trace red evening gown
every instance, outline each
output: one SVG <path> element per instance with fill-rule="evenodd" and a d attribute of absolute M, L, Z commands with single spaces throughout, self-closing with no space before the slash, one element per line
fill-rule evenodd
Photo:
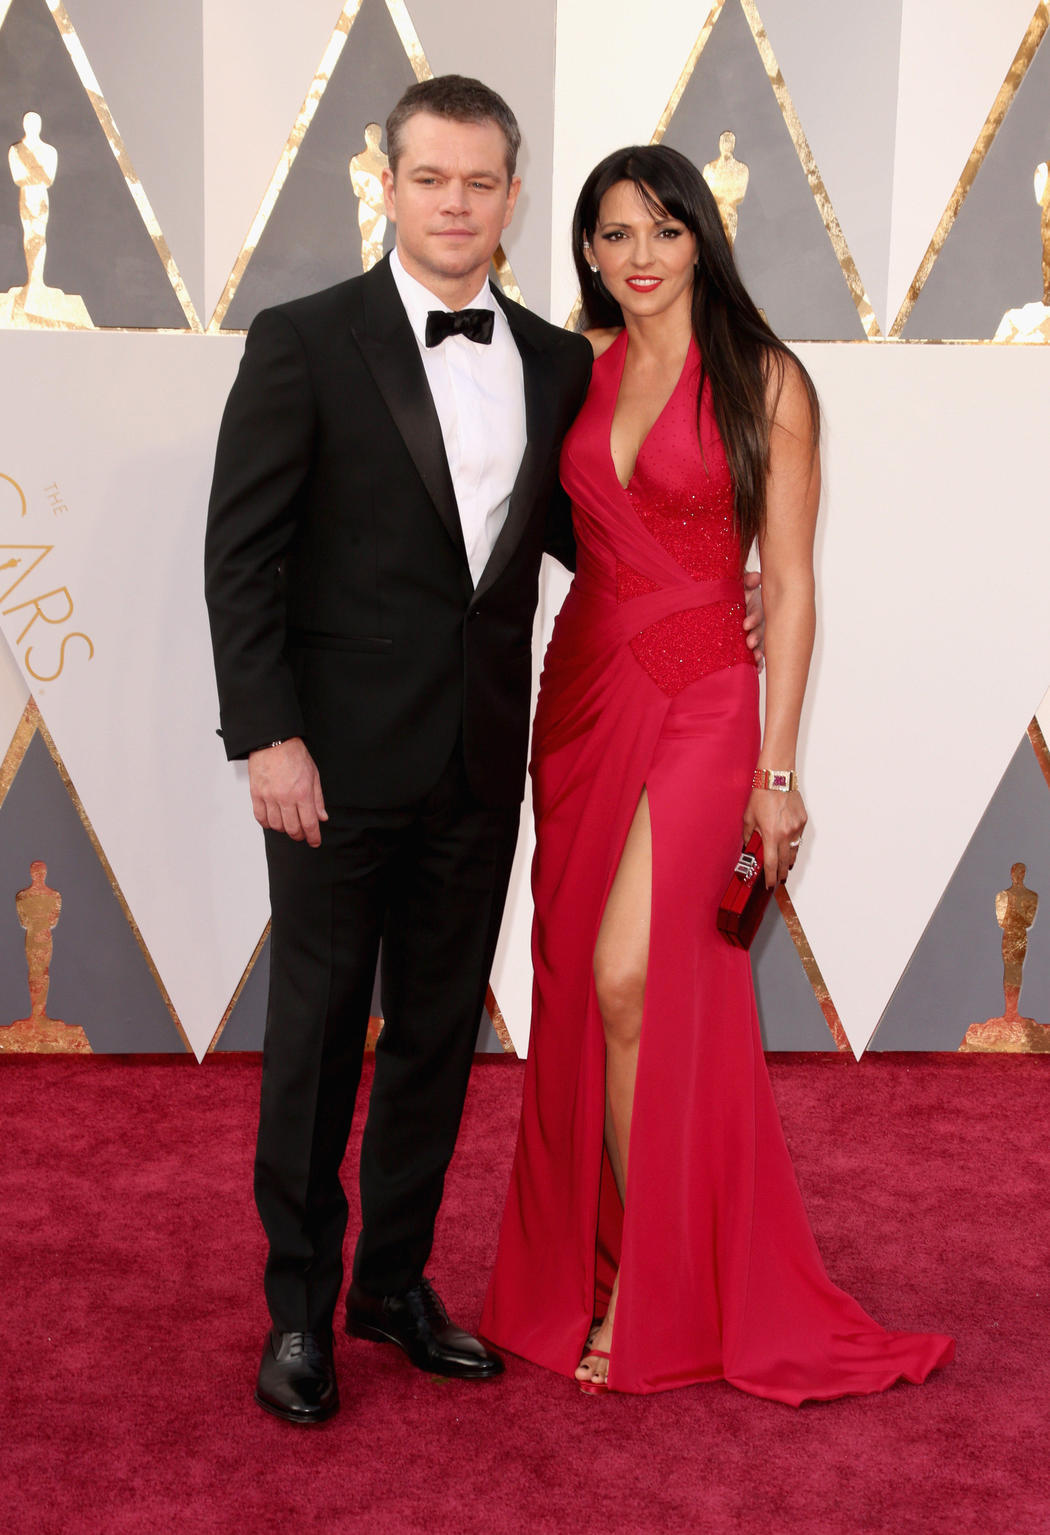
<path fill-rule="evenodd" d="M 716 931 L 716 909 L 740 849 L 741 825 L 760 742 L 756 667 L 741 635 L 744 599 L 728 466 L 706 390 L 697 438 L 698 352 L 692 348 L 675 391 L 644 443 L 627 490 L 615 476 L 609 434 L 628 344 L 624 332 L 596 363 L 589 397 L 565 442 L 560 472 L 573 503 L 579 566 L 546 655 L 535 724 L 532 767 L 536 823 L 533 1021 L 519 1137 L 498 1251 L 480 1329 L 493 1344 L 572 1377 L 594 1315 L 603 1312 L 617 1262 L 620 1280 L 609 1370 L 610 1389 L 642 1393 L 722 1378 L 756 1395 L 791 1403 L 883 1389 L 901 1377 L 917 1382 L 954 1355 L 946 1336 L 885 1331 L 828 1279 L 808 1225 L 767 1078 L 746 951 L 731 948 Z M 642 789 L 648 789 L 653 853 L 651 940 L 625 1203 L 621 1205 L 603 1149 L 605 1051 L 591 962 L 603 908 Z"/>

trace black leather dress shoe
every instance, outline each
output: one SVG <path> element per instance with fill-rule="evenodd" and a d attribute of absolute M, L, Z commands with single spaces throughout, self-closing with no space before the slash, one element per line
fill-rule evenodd
<path fill-rule="evenodd" d="M 331 1333 L 303 1331 L 281 1332 L 274 1328 L 268 1336 L 259 1369 L 255 1400 L 265 1410 L 289 1422 L 307 1424 L 322 1423 L 339 1409 L 339 1401 L 333 1358 Z"/>
<path fill-rule="evenodd" d="M 490 1379 L 502 1373 L 505 1365 L 500 1357 L 487 1351 L 481 1342 L 452 1323 L 442 1302 L 427 1280 L 423 1280 L 405 1294 L 394 1297 L 373 1297 L 355 1284 L 351 1285 L 347 1303 L 347 1332 L 354 1337 L 396 1344 L 407 1354 L 413 1365 L 428 1372 L 457 1379 Z"/>

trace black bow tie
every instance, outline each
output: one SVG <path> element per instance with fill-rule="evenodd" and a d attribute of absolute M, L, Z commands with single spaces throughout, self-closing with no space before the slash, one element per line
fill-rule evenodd
<path fill-rule="evenodd" d="M 454 312 L 430 311 L 427 316 L 425 342 L 428 348 L 439 345 L 450 336 L 461 335 L 476 343 L 487 345 L 491 343 L 494 324 L 494 311 L 490 309 L 466 309 Z"/>

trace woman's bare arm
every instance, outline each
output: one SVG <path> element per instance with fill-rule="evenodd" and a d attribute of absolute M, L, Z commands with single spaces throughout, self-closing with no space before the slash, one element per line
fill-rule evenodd
<path fill-rule="evenodd" d="M 813 545 L 820 490 L 820 466 L 810 399 L 797 367 L 788 358 L 780 384 L 771 433 L 765 528 L 759 542 L 765 614 L 766 694 L 764 732 L 758 767 L 773 769 L 794 769 L 801 712 L 815 633 Z M 795 857 L 791 844 L 800 838 L 807 819 L 800 791 L 753 790 L 744 819 L 745 840 L 756 826 L 763 838 L 767 885 L 785 877 Z"/>

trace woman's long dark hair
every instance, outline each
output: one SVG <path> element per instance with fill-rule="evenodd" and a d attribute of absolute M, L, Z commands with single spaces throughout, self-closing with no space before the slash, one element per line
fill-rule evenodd
<path fill-rule="evenodd" d="M 700 392 L 709 378 L 715 415 L 734 483 L 736 515 L 743 557 L 764 527 L 771 424 L 788 364 L 793 363 L 809 397 L 814 450 L 819 440 L 819 404 L 813 383 L 801 363 L 769 327 L 741 281 L 714 197 L 697 168 L 686 157 L 665 145 L 627 147 L 608 156 L 590 173 L 580 193 L 573 219 L 573 253 L 583 299 L 582 316 L 585 326 L 623 326 L 623 311 L 591 269 L 583 253 L 584 242 L 593 243 L 602 198 L 615 184 L 631 181 L 655 218 L 673 217 L 683 223 L 696 238 L 698 258 L 692 298 L 692 327 L 701 358 Z"/>

